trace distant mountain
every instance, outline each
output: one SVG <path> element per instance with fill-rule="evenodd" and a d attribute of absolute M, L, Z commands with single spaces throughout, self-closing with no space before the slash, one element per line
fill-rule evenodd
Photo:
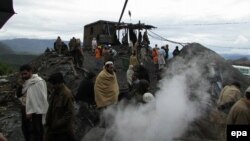
<path fill-rule="evenodd" d="M 8 64 L 13 64 L 17 65 L 31 62 L 31 61 L 37 57 L 39 56 L 37 55 L 33 55 L 17 54 L 2 54 L 4 55 L 0 55 L 0 61 L 1 59 L 0 63 L 1 62 Z"/>
<path fill-rule="evenodd" d="M 7 45 L 1 42 L 0 43 L 0 54 L 12 54 L 13 52 L 13 50 Z"/>
<path fill-rule="evenodd" d="M 219 54 L 227 60 L 237 60 L 242 58 L 250 60 L 250 56 L 248 55 L 234 54 Z"/>
<path fill-rule="evenodd" d="M 4 40 L 0 41 L 1 42 L 6 45 L 10 47 L 14 52 L 18 53 L 35 54 L 40 54 L 44 52 L 47 47 L 52 48 L 55 40 L 49 39 L 34 39 L 18 38 L 19 39 Z"/>

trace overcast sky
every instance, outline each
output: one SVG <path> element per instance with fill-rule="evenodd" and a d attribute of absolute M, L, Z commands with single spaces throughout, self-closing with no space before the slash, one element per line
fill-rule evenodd
<path fill-rule="evenodd" d="M 150 24 L 158 27 L 152 31 L 168 39 L 180 42 L 198 42 L 218 52 L 231 53 L 246 53 L 250 54 L 250 41 L 250 0 L 129 0 L 122 21 L 136 23 L 140 20 L 143 23 Z M 36 0 L 13 0 L 16 13 L 5 25 L 0 31 L 0 40 L 4 39 L 23 38 L 55 39 L 59 34 L 63 40 L 68 40 L 74 36 L 82 39 L 83 35 L 83 25 L 99 20 L 118 21 L 125 0 L 44 0 L 40 1 Z M 152 39 L 151 47 L 156 43 L 160 46 L 165 44 L 168 42 Z M 128 10 L 132 12 L 131 20 L 128 14 Z M 173 48 L 175 45 L 171 45 Z"/>

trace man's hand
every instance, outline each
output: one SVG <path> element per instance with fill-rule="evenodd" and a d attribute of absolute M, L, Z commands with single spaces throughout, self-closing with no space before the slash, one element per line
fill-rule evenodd
<path fill-rule="evenodd" d="M 31 121 L 32 121 L 32 114 L 26 114 L 26 118 Z"/>
<path fill-rule="evenodd" d="M 1 132 L 0 135 L 0 141 L 7 141 L 7 140 Z"/>

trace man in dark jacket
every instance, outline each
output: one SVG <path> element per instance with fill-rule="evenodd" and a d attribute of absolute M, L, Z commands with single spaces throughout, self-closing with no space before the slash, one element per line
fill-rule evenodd
<path fill-rule="evenodd" d="M 180 51 L 177 45 L 174 51 L 173 50 L 173 55 L 174 57 L 178 55 L 179 55 Z"/>
<path fill-rule="evenodd" d="M 150 79 L 148 70 L 144 67 L 143 63 L 139 64 L 141 65 L 135 67 L 135 71 L 138 75 L 138 78 L 139 80 L 144 79 L 148 81 L 150 84 Z"/>
<path fill-rule="evenodd" d="M 94 82 L 95 74 L 93 72 L 89 72 L 85 78 L 81 83 L 78 89 L 78 91 L 76 95 L 76 101 L 82 101 L 88 103 L 88 105 L 95 105 L 95 101 L 94 88 Z"/>
<path fill-rule="evenodd" d="M 74 101 L 73 96 L 70 90 L 64 83 L 63 75 L 60 73 L 55 73 L 50 76 L 48 80 L 53 86 L 54 90 L 53 94 L 51 96 L 49 107 L 46 118 L 45 131 L 45 140 L 48 141 L 75 141 L 75 137 L 73 131 L 73 120 L 74 110 L 73 103 Z"/>
<path fill-rule="evenodd" d="M 168 55 L 169 51 L 169 45 L 168 44 L 163 48 L 166 54 L 165 57 L 166 60 L 168 60 L 169 54 Z"/>

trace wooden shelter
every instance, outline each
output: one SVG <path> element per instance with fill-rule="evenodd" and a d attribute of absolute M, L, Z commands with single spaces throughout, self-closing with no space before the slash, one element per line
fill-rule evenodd
<path fill-rule="evenodd" d="M 90 47 L 91 45 L 92 39 L 95 37 L 97 40 L 98 44 L 103 44 L 107 43 L 111 44 L 113 43 L 112 36 L 116 33 L 116 29 L 114 28 L 117 23 L 117 22 L 108 21 L 102 20 L 101 20 L 85 25 L 84 28 L 84 46 L 86 47 Z"/>
<path fill-rule="evenodd" d="M 95 37 L 97 40 L 98 44 L 115 44 L 115 43 L 117 40 L 117 38 L 116 31 L 125 30 L 127 34 L 128 30 L 149 30 L 157 27 L 155 27 L 151 25 L 147 25 L 143 23 L 140 23 L 140 20 L 137 24 L 127 23 L 121 23 L 109 21 L 102 20 L 98 20 L 98 21 L 88 24 L 84 26 L 84 46 L 87 47 L 91 47 L 91 43 L 93 38 Z M 119 39 L 119 33 L 118 35 L 118 39 Z"/>

